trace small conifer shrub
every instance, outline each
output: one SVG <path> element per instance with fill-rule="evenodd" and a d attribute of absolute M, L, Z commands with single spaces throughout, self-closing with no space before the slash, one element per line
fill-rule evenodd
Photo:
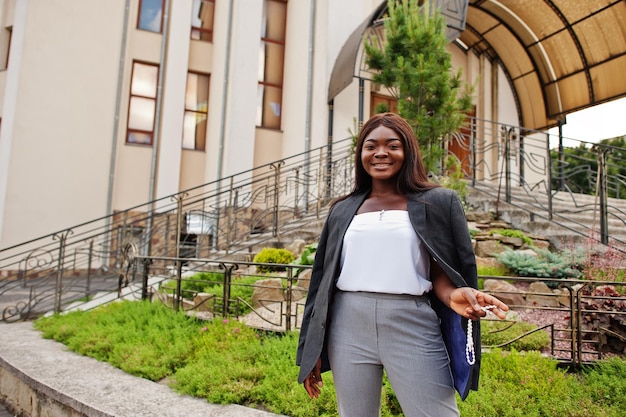
<path fill-rule="evenodd" d="M 254 257 L 253 262 L 258 263 L 268 264 L 272 263 L 277 264 L 289 264 L 295 259 L 295 255 L 287 249 L 269 248 L 264 248 Z M 256 267 L 259 272 L 267 272 L 284 271 L 286 267 L 260 265 Z"/>

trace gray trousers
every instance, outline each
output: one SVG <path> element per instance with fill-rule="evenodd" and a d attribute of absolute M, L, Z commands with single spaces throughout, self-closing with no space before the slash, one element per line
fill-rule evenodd
<path fill-rule="evenodd" d="M 432 309 L 426 296 L 417 296 L 340 291 L 335 296 L 331 321 L 328 336 L 328 352 L 336 393 L 340 417 L 380 417 L 383 370 L 386 373 L 406 417 L 438 417 L 459 416 L 447 352 L 442 339 L 437 315 Z"/>

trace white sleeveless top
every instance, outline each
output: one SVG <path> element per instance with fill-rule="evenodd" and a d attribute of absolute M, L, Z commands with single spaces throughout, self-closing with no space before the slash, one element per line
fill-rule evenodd
<path fill-rule="evenodd" d="M 359 291 L 398 294 L 422 295 L 432 289 L 432 284 L 428 278 L 430 271 L 430 257 L 422 242 L 418 238 L 410 222 L 408 212 L 403 210 L 384 210 L 355 215 L 348 228 L 343 241 L 341 261 L 341 271 L 337 283 L 338 290 L 347 291 Z"/>

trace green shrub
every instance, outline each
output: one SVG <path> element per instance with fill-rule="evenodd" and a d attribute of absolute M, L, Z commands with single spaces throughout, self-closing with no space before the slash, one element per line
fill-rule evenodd
<path fill-rule="evenodd" d="M 223 273 L 217 272 L 201 272 L 190 277 L 186 277 L 181 280 L 181 290 L 183 298 L 191 299 L 198 293 L 205 292 L 209 292 L 208 289 L 220 284 L 224 281 Z M 176 280 L 169 280 L 162 284 L 161 288 L 167 293 L 172 294 L 176 292 Z"/>
<path fill-rule="evenodd" d="M 589 398 L 588 393 L 583 393 L 576 378 L 556 366 L 558 362 L 544 357 L 538 352 L 502 352 L 497 350 L 483 355 L 479 391 L 469 395 L 466 401 L 459 403 L 460 413 L 464 417 L 504 416 L 519 417 L 588 417 L 592 416 L 601 417 L 618 417 L 622 411 L 617 407 L 604 407 L 600 404 L 596 404 Z"/>
<path fill-rule="evenodd" d="M 499 253 L 496 258 L 501 263 L 507 267 L 512 274 L 525 277 L 562 278 L 580 278 L 582 274 L 579 269 L 581 264 L 581 255 L 570 251 L 565 251 L 560 254 L 551 252 L 546 249 L 535 249 L 537 256 L 525 252 L 509 250 Z"/>
<path fill-rule="evenodd" d="M 486 320 L 481 320 L 481 337 L 483 346 L 492 346 L 497 347 L 508 342 L 513 340 L 522 335 L 537 329 L 539 327 L 531 323 L 519 322 L 513 323 L 504 321 Z M 550 346 L 550 337 L 544 330 L 540 330 L 525 336 L 518 340 L 501 348 L 505 350 L 530 351 L 540 351 Z"/>
<path fill-rule="evenodd" d="M 448 155 L 445 160 L 445 165 L 444 169 L 445 175 L 439 176 L 434 176 L 433 180 L 446 188 L 454 190 L 463 204 L 465 204 L 467 196 L 467 184 L 464 180 L 464 175 L 461 163 L 455 155 Z"/>
<path fill-rule="evenodd" d="M 318 244 L 314 243 L 306 246 L 303 251 L 300 257 L 292 262 L 292 264 L 299 265 L 312 265 L 314 261 L 317 248 Z"/>
<path fill-rule="evenodd" d="M 492 265 L 477 265 L 477 273 L 479 277 L 478 280 L 478 289 L 484 289 L 484 277 L 499 276 L 505 276 L 509 274 L 509 271 L 507 267 L 501 264 L 496 264 Z"/>
<path fill-rule="evenodd" d="M 318 244 L 314 243 L 306 246 L 303 251 L 300 257 L 294 260 L 291 264 L 296 265 L 313 265 Z M 298 269 L 295 274 L 296 277 L 304 270 L 302 269 Z"/>
<path fill-rule="evenodd" d="M 183 298 L 192 299 L 197 293 L 205 293 L 214 295 L 216 299 L 215 309 L 221 312 L 224 292 L 224 277 L 222 273 L 216 272 L 203 272 L 182 280 L 181 285 Z M 250 305 L 256 281 L 268 278 L 265 276 L 240 276 L 242 277 L 232 277 L 230 289 L 230 300 L 240 300 L 244 303 L 231 303 L 229 313 L 236 316 L 245 315 L 251 311 Z M 161 286 L 162 290 L 170 294 L 174 294 L 176 290 L 176 280 L 169 280 Z"/>
<path fill-rule="evenodd" d="M 287 249 L 269 248 L 264 248 L 254 257 L 253 262 L 258 263 L 263 263 L 288 264 L 292 262 L 295 258 L 294 254 Z M 259 272 L 265 272 L 284 271 L 285 267 L 262 266 L 258 266 L 257 268 Z"/>
<path fill-rule="evenodd" d="M 224 293 L 224 277 L 222 273 L 218 272 L 202 272 L 187 278 L 183 278 L 181 284 L 181 289 L 182 297 L 190 300 L 199 293 L 205 293 L 214 295 L 218 300 L 214 307 L 221 313 L 222 300 Z M 240 300 L 245 302 L 238 305 L 231 303 L 230 314 L 238 316 L 247 314 L 251 309 L 246 304 L 251 304 L 251 300 L 254 290 L 254 285 L 258 280 L 267 279 L 267 276 L 241 276 L 231 278 L 230 295 L 230 300 Z M 175 294 L 177 280 L 169 280 L 161 285 L 161 290 L 169 294 Z"/>
<path fill-rule="evenodd" d="M 244 315 L 251 311 L 251 308 L 247 305 L 251 305 L 251 301 L 254 290 L 254 284 L 261 279 L 265 279 L 268 277 L 250 276 L 235 277 L 231 280 L 230 295 L 230 300 L 241 300 L 246 303 L 232 304 L 230 310 L 230 314 L 238 316 Z M 224 288 L 223 284 L 218 284 L 204 290 L 205 292 L 214 295 L 218 298 L 223 299 Z M 216 307 L 221 308 L 221 303 Z"/>
<path fill-rule="evenodd" d="M 493 236 L 494 235 L 500 235 L 506 237 L 520 238 L 524 243 L 528 245 L 532 245 L 532 239 L 526 235 L 523 231 L 515 229 L 494 229 L 490 230 L 489 234 Z"/>

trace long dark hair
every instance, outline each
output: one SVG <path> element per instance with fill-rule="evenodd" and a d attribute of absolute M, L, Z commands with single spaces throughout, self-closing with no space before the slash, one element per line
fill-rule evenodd
<path fill-rule="evenodd" d="M 416 136 L 408 122 L 400 116 L 394 113 L 381 113 L 373 116 L 364 124 L 359 134 L 356 146 L 355 155 L 355 183 L 352 194 L 364 192 L 370 189 L 372 185 L 372 180 L 365 170 L 361 160 L 361 155 L 365 139 L 370 135 L 373 130 L 381 126 L 384 126 L 393 130 L 399 137 L 403 144 L 404 152 L 404 163 L 397 177 L 397 181 L 396 185 L 397 191 L 402 193 L 423 191 L 440 186 L 429 181 L 417 142 Z"/>

